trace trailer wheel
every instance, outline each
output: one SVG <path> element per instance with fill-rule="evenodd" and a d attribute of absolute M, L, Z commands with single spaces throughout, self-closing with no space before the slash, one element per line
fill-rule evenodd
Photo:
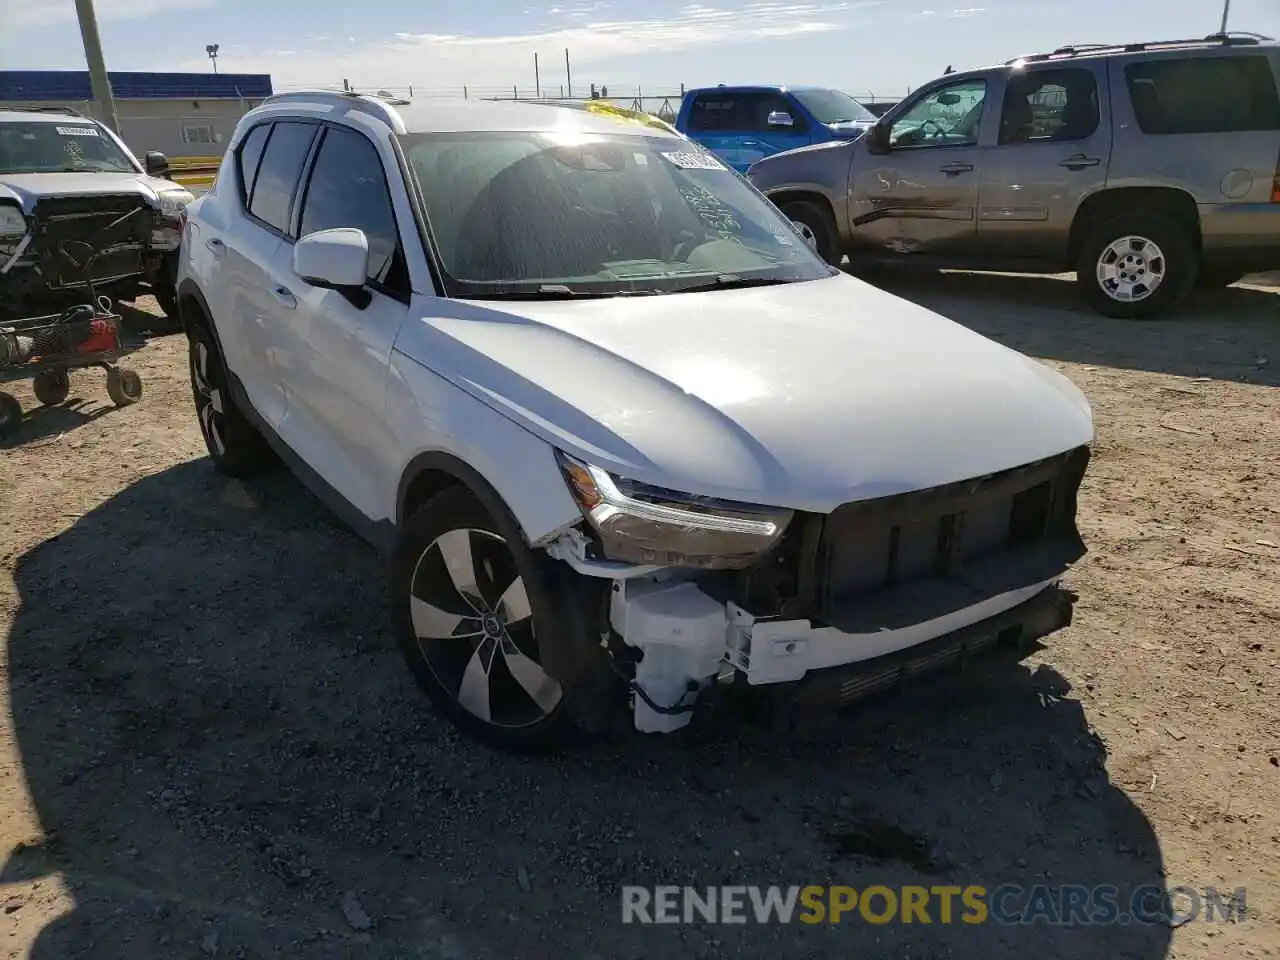
<path fill-rule="evenodd" d="M 121 367 L 113 367 L 107 373 L 107 391 L 110 398 L 117 407 L 124 407 L 137 402 L 142 397 L 142 381 L 137 372 L 129 368 Z"/>
<path fill-rule="evenodd" d="M 36 398 L 39 403 L 46 406 L 51 406 L 59 404 L 66 400 L 70 391 L 70 381 L 68 373 L 61 369 L 49 369 L 38 372 L 33 379 L 32 387 Z"/>
<path fill-rule="evenodd" d="M 7 393 L 0 392 L 0 437 L 6 436 L 16 431 L 21 424 L 23 416 L 22 407 L 17 398 Z"/>

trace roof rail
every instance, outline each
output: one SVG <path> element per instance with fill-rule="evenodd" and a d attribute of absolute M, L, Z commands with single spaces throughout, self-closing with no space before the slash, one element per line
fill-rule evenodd
<path fill-rule="evenodd" d="M 1264 42 L 1273 42 L 1273 38 L 1260 34 L 1233 31 L 1224 33 L 1219 32 L 1200 38 L 1190 38 L 1136 42 L 1124 44 L 1098 44 L 1092 43 L 1067 45 L 1046 53 L 1040 53 L 1021 56 L 1005 61 L 1005 66 L 1017 63 L 1038 62 L 1104 53 L 1124 53 L 1151 50 L 1190 48 L 1216 46 L 1242 46 L 1257 45 Z"/>
<path fill-rule="evenodd" d="M 410 101 L 393 100 L 383 97 L 343 91 L 315 89 L 291 91 L 275 94 L 263 100 L 262 105 L 292 102 L 301 103 L 317 103 L 354 110 L 373 116 L 385 123 L 398 133 L 405 133 L 404 121 L 393 107 L 406 104 Z"/>
<path fill-rule="evenodd" d="M 4 109 L 14 110 L 20 112 L 27 112 L 50 113 L 62 115 L 66 115 L 90 119 L 77 109 L 67 106 L 54 106 L 25 106 L 9 107 Z"/>

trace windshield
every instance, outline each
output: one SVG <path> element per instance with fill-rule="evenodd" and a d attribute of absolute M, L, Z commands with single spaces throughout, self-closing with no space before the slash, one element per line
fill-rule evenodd
<path fill-rule="evenodd" d="M 94 124 L 68 116 L 65 121 L 54 122 L 24 121 L 0 123 L 0 173 L 15 174 L 73 171 L 137 173 L 136 169 L 126 154 Z"/>
<path fill-rule="evenodd" d="M 826 124 L 860 120 L 873 121 L 877 118 L 860 103 L 848 95 L 840 91 L 831 89 L 819 89 L 815 90 L 792 90 L 791 94 L 821 123 Z"/>
<path fill-rule="evenodd" d="M 733 171 L 693 143 L 669 137 L 572 135 L 513 132 L 419 134 L 402 137 L 452 297 L 609 295 L 672 292 L 717 286 L 794 282 L 828 277 L 832 271 L 806 244 L 789 221 Z"/>

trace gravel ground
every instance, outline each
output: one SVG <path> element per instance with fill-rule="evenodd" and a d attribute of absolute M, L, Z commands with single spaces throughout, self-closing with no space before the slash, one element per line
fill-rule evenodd
<path fill-rule="evenodd" d="M 378 562 L 285 473 L 245 486 L 218 478 L 208 464 L 194 421 L 181 336 L 145 338 L 128 360 L 145 378 L 142 403 L 114 411 L 97 374 L 80 374 L 64 407 L 35 412 L 0 457 L 0 613 L 5 621 L 0 675 L 0 953 L 47 958 L 309 957 L 431 958 L 948 957 L 1231 958 L 1280 956 L 1280 345 L 1280 296 L 1241 286 L 1198 302 L 1183 316 L 1151 324 L 1108 321 L 1083 312 L 1059 279 L 954 274 L 893 278 L 891 288 L 1065 371 L 1094 400 L 1100 436 L 1082 497 L 1082 525 L 1092 553 L 1068 582 L 1079 595 L 1075 623 L 1019 662 L 1003 661 L 855 710 L 833 730 L 792 740 L 711 731 L 681 739 L 644 738 L 552 759 L 511 759 L 471 744 L 435 718 L 412 686 L 390 641 Z M 984 925 L 644 926 L 620 923 L 621 884 L 984 884 L 1011 883 L 1248 887 L 1246 922 L 1065 928 Z"/>

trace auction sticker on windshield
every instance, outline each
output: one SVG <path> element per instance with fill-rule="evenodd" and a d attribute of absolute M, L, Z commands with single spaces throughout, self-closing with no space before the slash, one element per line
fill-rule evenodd
<path fill-rule="evenodd" d="M 57 126 L 56 131 L 59 135 L 66 136 L 81 136 L 96 137 L 100 135 L 95 128 L 89 127 L 69 127 Z"/>
<path fill-rule="evenodd" d="M 677 168 L 691 170 L 714 170 L 723 171 L 727 169 L 723 164 L 712 155 L 703 153 L 684 151 L 686 152 L 664 152 L 660 154 Z"/>

